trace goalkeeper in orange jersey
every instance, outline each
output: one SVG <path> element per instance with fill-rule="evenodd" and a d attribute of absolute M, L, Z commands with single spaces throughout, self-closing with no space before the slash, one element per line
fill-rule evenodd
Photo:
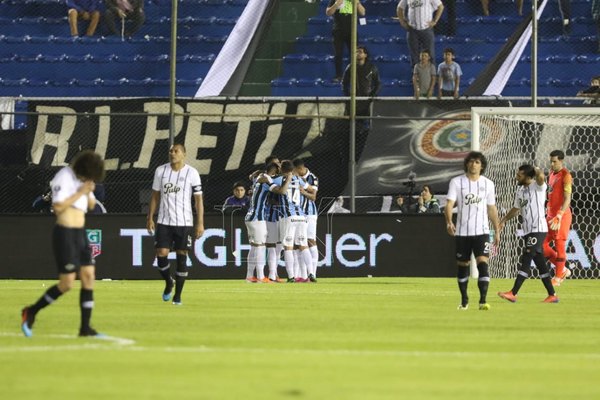
<path fill-rule="evenodd" d="M 560 150 L 555 150 L 550 153 L 551 170 L 548 179 L 548 198 L 546 215 L 549 231 L 544 243 L 544 255 L 555 267 L 555 275 L 551 282 L 555 286 L 559 286 L 567 278 L 571 275 L 571 271 L 565 267 L 566 259 L 566 243 L 569 234 L 572 218 L 570 206 L 572 191 L 572 177 L 570 173 L 564 166 L 564 152 Z M 554 249 L 549 245 L 554 241 Z"/>

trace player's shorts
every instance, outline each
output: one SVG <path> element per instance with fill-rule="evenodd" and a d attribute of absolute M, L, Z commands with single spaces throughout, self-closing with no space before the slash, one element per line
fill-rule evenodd
<path fill-rule="evenodd" d="M 562 218 L 560 227 L 558 231 L 553 231 L 550 227 L 550 222 L 552 218 L 548 218 L 547 223 L 548 221 L 548 240 L 567 240 L 568 238 L 572 220 L 572 216 L 571 212 L 565 212 Z"/>
<path fill-rule="evenodd" d="M 283 247 L 292 247 L 295 245 L 306 247 L 308 246 L 307 241 L 307 224 L 305 216 L 293 216 L 291 217 L 287 217 L 280 220 L 280 237 Z"/>
<path fill-rule="evenodd" d="M 489 258 L 491 244 L 489 240 L 490 239 L 488 233 L 483 235 L 473 236 L 455 236 L 456 250 L 456 260 L 464 262 L 471 260 L 471 253 L 476 257 L 484 256 Z"/>
<path fill-rule="evenodd" d="M 267 221 L 245 221 L 246 226 L 248 232 L 249 242 L 258 245 L 264 245 L 267 241 Z"/>
<path fill-rule="evenodd" d="M 317 222 L 318 216 L 316 215 L 308 215 L 306 216 L 307 222 L 307 238 L 311 240 L 316 240 L 317 234 Z"/>
<path fill-rule="evenodd" d="M 266 224 L 267 234 L 266 243 L 273 244 L 277 243 L 280 239 L 279 228 L 279 222 L 271 221 L 267 221 Z"/>
<path fill-rule="evenodd" d="M 74 273 L 82 266 L 91 266 L 95 264 L 91 251 L 85 228 L 67 228 L 56 224 L 53 231 L 53 249 L 58 272 L 62 274 L 69 273 Z"/>
<path fill-rule="evenodd" d="M 157 224 L 155 236 L 155 248 L 166 248 L 172 250 L 184 250 L 188 251 L 192 246 L 193 241 L 192 236 L 193 227 L 189 226 L 172 226 L 160 224 Z"/>
<path fill-rule="evenodd" d="M 547 235 L 547 232 L 535 232 L 525 235 L 523 238 L 525 242 L 525 252 L 535 255 L 536 254 L 543 254 L 543 243 Z"/>

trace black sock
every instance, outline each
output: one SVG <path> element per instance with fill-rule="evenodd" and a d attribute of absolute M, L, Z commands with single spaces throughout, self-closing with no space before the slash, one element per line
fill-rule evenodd
<path fill-rule="evenodd" d="M 93 293 L 93 289 L 87 289 L 81 288 L 80 295 L 81 322 L 80 331 L 87 331 L 90 327 L 90 323 L 92 312 L 94 306 Z"/>
<path fill-rule="evenodd" d="M 486 303 L 486 299 L 489 286 L 490 279 L 489 274 L 489 267 L 487 262 L 481 262 L 477 264 L 477 268 L 479 273 L 478 282 L 478 286 L 480 294 L 480 298 L 479 303 L 482 304 Z"/>
<path fill-rule="evenodd" d="M 518 292 L 525 281 L 529 276 L 528 272 L 523 270 L 519 270 L 515 281 L 512 290 L 513 295 L 517 295 Z"/>
<path fill-rule="evenodd" d="M 175 292 L 173 300 L 175 302 L 181 302 L 181 296 L 187 275 L 188 275 L 186 264 L 187 260 L 187 254 L 177 254 L 177 266 L 175 282 Z"/>
<path fill-rule="evenodd" d="M 55 301 L 63 294 L 58 288 L 58 285 L 53 285 L 40 297 L 36 303 L 29 307 L 30 310 L 34 315 L 42 309 Z"/>
<path fill-rule="evenodd" d="M 157 262 L 158 270 L 161 275 L 165 281 L 166 282 L 170 282 L 171 277 L 170 274 L 170 265 L 167 257 L 163 257 L 157 256 Z"/>
<path fill-rule="evenodd" d="M 457 276 L 458 280 L 458 284 L 461 295 L 461 304 L 463 307 L 467 305 L 469 301 L 467 291 L 469 276 L 470 268 L 467 266 L 458 266 L 458 271 Z"/>
<path fill-rule="evenodd" d="M 550 271 L 544 259 L 543 255 L 539 254 L 540 255 L 536 255 L 535 262 L 537 267 L 540 274 L 540 277 L 544 286 L 547 291 L 548 295 L 555 295 L 555 291 L 551 281 Z"/>

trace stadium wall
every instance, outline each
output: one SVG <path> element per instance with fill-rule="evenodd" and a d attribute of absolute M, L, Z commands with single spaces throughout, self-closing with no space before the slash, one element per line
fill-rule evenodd
<path fill-rule="evenodd" d="M 445 232 L 443 215 L 370 214 L 365 215 L 329 214 L 318 217 L 319 261 L 318 277 L 364 277 L 370 276 L 425 277 L 449 277 L 455 275 L 454 258 L 454 242 Z M 153 240 L 145 230 L 145 215 L 89 215 L 88 220 L 88 234 L 97 264 L 97 279 L 156 279 L 160 276 L 152 265 L 154 261 Z M 0 240 L 8 250 L 0 272 L 0 279 L 55 279 L 56 273 L 51 244 L 51 233 L 55 218 L 50 215 L 0 216 Z M 219 215 L 205 216 L 205 235 L 194 244 L 188 263 L 190 279 L 244 279 L 246 271 L 246 258 L 249 247 L 242 215 Z M 285 277 L 285 270 L 280 263 L 280 275 Z"/>

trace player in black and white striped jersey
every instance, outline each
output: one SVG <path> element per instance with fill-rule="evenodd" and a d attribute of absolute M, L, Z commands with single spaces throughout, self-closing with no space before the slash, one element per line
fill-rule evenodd
<path fill-rule="evenodd" d="M 489 286 L 489 268 L 488 264 L 490 247 L 490 235 L 489 219 L 492 223 L 496 232 L 495 239 L 495 245 L 499 244 L 499 222 L 495 196 L 495 185 L 491 180 L 482 175 L 485 171 L 487 166 L 487 160 L 482 153 L 473 151 L 467 154 L 464 160 L 464 166 L 465 174 L 454 178 L 450 182 L 445 210 L 445 214 L 448 233 L 456 238 L 457 278 L 461 296 L 461 303 L 458 307 L 459 311 L 468 309 L 468 300 L 467 289 L 470 271 L 470 262 L 472 253 L 475 257 L 479 274 L 478 285 L 480 295 L 479 310 L 487 310 L 491 307 L 486 302 L 487 291 Z M 456 227 L 452 220 L 453 207 L 456 203 L 457 209 L 457 220 Z"/>
<path fill-rule="evenodd" d="M 198 171 L 185 163 L 186 150 L 183 144 L 174 144 L 169 151 L 169 162 L 156 168 L 152 189 L 152 194 L 147 217 L 147 228 L 149 232 L 155 235 L 155 244 L 158 269 L 165 282 L 165 288 L 163 292 L 163 301 L 170 301 L 173 287 L 175 285 L 175 293 L 173 297 L 173 304 L 181 305 L 181 295 L 186 278 L 188 274 L 186 268 L 187 254 L 194 240 L 200 238 L 204 231 L 204 212 L 201 180 Z M 172 248 L 176 253 L 176 278 L 174 283 L 171 276 L 168 255 Z M 159 203 L 159 208 L 156 229 L 154 222 L 154 214 Z M 196 214 L 194 219 L 192 207 L 192 197 L 193 195 Z"/>
<path fill-rule="evenodd" d="M 525 246 L 518 273 L 512 290 L 507 292 L 498 292 L 499 296 L 511 302 L 517 302 L 517 294 L 523 283 L 529 276 L 532 260 L 538 269 L 542 282 L 548 293 L 548 297 L 543 302 L 556 303 L 560 300 L 556 295 L 551 281 L 550 272 L 543 253 L 543 244 L 548 232 L 548 228 L 545 213 L 545 204 L 547 187 L 544 174 L 540 169 L 528 164 L 519 167 L 516 177 L 519 186 L 516 192 L 512 209 L 501 219 L 500 228 L 502 229 L 507 221 L 520 214 L 522 218 L 522 228 L 524 236 Z"/>

